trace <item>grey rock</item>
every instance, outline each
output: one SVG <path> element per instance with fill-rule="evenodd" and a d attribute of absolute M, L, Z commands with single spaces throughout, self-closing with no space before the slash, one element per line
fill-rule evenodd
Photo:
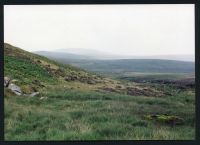
<path fill-rule="evenodd" d="M 20 87 L 19 87 L 16 85 L 12 83 L 11 82 L 8 86 L 9 89 L 17 95 L 22 95 L 22 91 L 21 91 Z"/>
<path fill-rule="evenodd" d="M 18 81 L 16 80 L 11 80 L 10 78 L 6 77 L 4 77 L 4 86 L 7 87 L 9 88 L 7 89 L 9 89 L 14 93 L 17 95 L 21 95 L 33 97 L 39 94 L 39 92 L 34 92 L 30 94 L 23 94 L 20 87 L 14 84 L 14 82 Z"/>

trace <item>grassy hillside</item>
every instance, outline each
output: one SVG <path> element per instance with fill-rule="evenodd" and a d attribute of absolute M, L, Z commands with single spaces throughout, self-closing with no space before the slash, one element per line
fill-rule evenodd
<path fill-rule="evenodd" d="M 14 83 L 20 87 L 24 93 L 29 93 L 37 90 L 39 94 L 33 97 L 21 95 L 17 96 L 11 92 L 8 88 L 4 87 L 5 133 L 5 140 L 77 140 L 119 140 L 123 139 L 132 140 L 177 140 L 175 139 L 187 140 L 195 138 L 195 91 L 193 87 L 178 89 L 172 85 L 138 83 L 111 79 L 68 65 L 61 64 L 41 56 L 33 54 L 8 44 L 4 44 L 4 76 L 8 77 L 16 81 Z"/>
<path fill-rule="evenodd" d="M 83 83 L 90 83 L 91 81 L 96 82 L 101 82 L 102 78 L 98 76 L 93 73 L 90 73 L 78 68 L 65 64 L 65 65 L 38 55 L 30 53 L 19 48 L 13 46 L 9 44 L 5 44 L 4 47 L 4 75 L 13 79 L 17 79 L 17 82 L 19 86 L 25 87 L 30 89 L 32 87 L 36 87 L 38 88 L 37 84 L 34 84 L 34 82 L 38 82 L 44 86 L 49 87 L 47 86 L 59 84 L 65 80 L 69 81 L 73 81 Z"/>

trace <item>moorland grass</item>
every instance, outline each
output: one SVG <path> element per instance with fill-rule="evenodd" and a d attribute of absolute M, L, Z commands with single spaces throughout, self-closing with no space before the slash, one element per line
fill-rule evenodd
<path fill-rule="evenodd" d="M 33 97 L 13 96 L 5 96 L 5 140 L 111 140 L 115 139 L 142 140 L 186 140 L 195 138 L 195 131 L 194 94 L 186 92 L 175 94 L 177 96 L 168 96 L 160 98 L 156 97 L 135 96 L 121 95 L 110 93 L 88 92 L 69 90 L 60 90 L 56 91 L 43 92 L 38 96 Z M 184 119 L 184 124 L 172 127 L 168 125 L 144 119 L 144 115 L 155 114 L 165 114 L 174 115 Z M 49 97 L 46 99 L 39 99 L 43 96 Z M 186 101 L 188 99 L 191 101 Z"/>

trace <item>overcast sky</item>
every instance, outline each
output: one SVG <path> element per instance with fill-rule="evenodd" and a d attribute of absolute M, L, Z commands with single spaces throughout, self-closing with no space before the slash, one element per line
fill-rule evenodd
<path fill-rule="evenodd" d="M 4 41 L 11 44 L 22 48 L 29 51 L 46 50 L 53 50 L 67 48 L 91 49 L 115 54 L 126 55 L 170 55 L 189 54 L 194 55 L 194 4 L 170 5 L 160 5 L 155 5 L 47 5 L 34 5 L 9 5 L 4 6 Z"/>

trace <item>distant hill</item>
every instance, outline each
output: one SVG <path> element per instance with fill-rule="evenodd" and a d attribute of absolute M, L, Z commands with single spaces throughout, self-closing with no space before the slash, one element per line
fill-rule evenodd
<path fill-rule="evenodd" d="M 133 72 L 143 72 L 162 73 L 194 73 L 195 69 L 195 64 L 192 62 L 187 62 L 170 60 L 166 60 L 148 59 L 124 59 L 120 60 L 98 60 L 88 61 L 84 60 L 80 61 L 66 61 L 67 63 L 72 64 L 75 66 L 77 66 L 91 71 L 109 73 L 114 73 Z M 64 62 L 63 59 L 62 62 Z"/>
<path fill-rule="evenodd" d="M 96 72 L 114 74 L 128 72 L 138 72 L 167 73 L 194 73 L 195 69 L 195 62 L 183 61 L 170 60 L 158 59 L 115 59 L 107 60 L 91 59 L 84 58 L 84 55 L 79 56 L 75 55 L 74 54 L 70 56 L 66 53 L 62 53 L 63 54 L 59 55 L 60 53 L 51 53 L 47 52 L 43 53 L 38 52 L 38 54 L 40 54 L 58 61 L 66 64 L 70 64 L 87 70 Z"/>
<path fill-rule="evenodd" d="M 63 59 L 67 58 L 74 59 L 92 59 L 103 60 L 122 59 L 154 59 L 171 60 L 184 61 L 195 62 L 195 56 L 190 54 L 184 55 L 166 55 L 168 54 L 158 55 L 142 56 L 137 56 L 132 54 L 126 55 L 115 54 L 115 52 L 111 53 L 106 53 L 106 52 L 89 49 L 84 49 L 76 48 L 72 49 L 69 48 L 65 49 L 59 49 L 52 51 L 37 51 L 32 53 L 34 53 L 50 57 L 58 58 L 58 57 Z"/>
<path fill-rule="evenodd" d="M 48 57 L 49 58 L 55 58 L 56 55 L 56 58 L 61 59 L 67 59 L 65 58 L 72 59 L 92 59 L 92 57 L 91 56 L 83 55 L 82 55 L 70 53 L 63 52 L 65 53 L 61 52 L 47 51 L 37 51 L 33 53 L 41 55 Z"/>

